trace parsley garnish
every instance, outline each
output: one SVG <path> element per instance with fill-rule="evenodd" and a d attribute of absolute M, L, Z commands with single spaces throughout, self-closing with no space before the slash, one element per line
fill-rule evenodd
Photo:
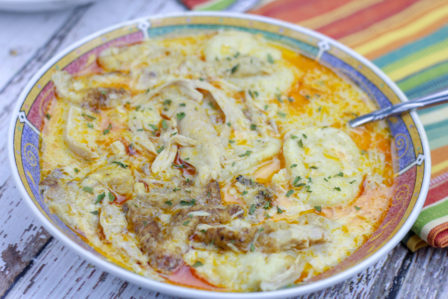
<path fill-rule="evenodd" d="M 339 187 L 334 187 L 334 190 L 339 191 L 341 191 L 341 188 Z"/>
<path fill-rule="evenodd" d="M 231 74 L 233 74 L 238 70 L 239 66 L 239 64 L 236 64 L 238 65 L 233 66 L 230 71 L 231 71 Z"/>
<path fill-rule="evenodd" d="M 162 152 L 165 148 L 165 146 L 162 146 L 158 148 L 157 147 L 156 151 L 158 154 Z"/>
<path fill-rule="evenodd" d="M 249 192 L 245 190 L 241 193 L 241 195 L 245 195 Z"/>
<path fill-rule="evenodd" d="M 164 118 L 161 123 L 161 125 L 163 129 L 167 129 L 168 128 L 168 124 L 166 120 Z"/>
<path fill-rule="evenodd" d="M 93 188 L 88 186 L 85 186 L 81 189 L 84 191 L 88 193 L 93 194 Z"/>
<path fill-rule="evenodd" d="M 98 215 L 99 211 L 98 213 L 98 210 L 93 211 L 89 212 L 94 215 Z"/>
<path fill-rule="evenodd" d="M 356 210 L 360 210 L 362 208 L 358 206 L 354 206 L 354 207 Z"/>
<path fill-rule="evenodd" d="M 318 212 L 320 213 L 322 210 L 321 206 L 314 206 L 314 209 Z"/>
<path fill-rule="evenodd" d="M 112 192 L 108 192 L 108 196 L 109 202 L 113 202 L 116 198 L 114 194 Z"/>
<path fill-rule="evenodd" d="M 297 143 L 300 148 L 303 148 L 303 144 L 302 139 L 299 139 Z"/>
<path fill-rule="evenodd" d="M 294 190 L 288 190 L 286 194 L 286 197 L 290 197 L 294 192 Z"/>
<path fill-rule="evenodd" d="M 267 55 L 267 61 L 271 64 L 273 64 L 275 62 L 271 54 L 269 52 Z"/>
<path fill-rule="evenodd" d="M 256 206 L 255 204 L 251 204 L 248 212 L 250 216 L 251 215 L 254 214 L 255 210 L 256 210 Z"/>
<path fill-rule="evenodd" d="M 294 163 L 294 164 L 291 165 L 290 168 L 294 168 L 298 166 L 298 165 Z"/>
<path fill-rule="evenodd" d="M 149 125 L 153 131 L 157 131 L 158 129 L 158 127 L 157 126 L 153 124 L 149 124 Z"/>
<path fill-rule="evenodd" d="M 310 166 L 311 169 L 318 169 L 318 167 L 314 166 Z"/>
<path fill-rule="evenodd" d="M 103 131 L 103 135 L 105 135 L 109 133 L 112 128 L 112 126 L 110 123 L 107 128 L 104 130 Z"/>
<path fill-rule="evenodd" d="M 281 209 L 282 208 L 277 207 L 277 213 L 279 214 L 281 214 L 285 211 Z"/>
<path fill-rule="evenodd" d="M 104 192 L 100 194 L 99 194 L 96 199 L 95 204 L 97 204 L 101 202 L 102 202 L 102 201 L 105 197 L 105 192 Z"/>
<path fill-rule="evenodd" d="M 179 120 L 181 120 L 185 117 L 185 113 L 183 112 L 178 113 L 176 114 L 176 118 Z"/>
<path fill-rule="evenodd" d="M 248 150 L 244 153 L 239 155 L 239 157 L 243 157 L 248 156 L 253 152 L 249 150 Z"/>
<path fill-rule="evenodd" d="M 340 176 L 338 177 L 343 177 L 344 176 L 343 172 L 340 172 L 333 177 L 335 177 Z"/>
<path fill-rule="evenodd" d="M 94 127 L 93 124 L 89 123 L 87 123 L 87 127 L 91 129 L 95 128 Z"/>
<path fill-rule="evenodd" d="M 250 127 L 251 130 L 255 131 L 257 127 L 256 124 L 251 124 Z"/>
<path fill-rule="evenodd" d="M 168 200 L 164 202 L 166 203 L 165 204 L 169 205 L 167 206 L 172 206 L 173 202 L 172 204 L 172 201 Z"/>
<path fill-rule="evenodd" d="M 75 173 L 79 173 L 80 170 L 78 168 L 74 168 Z"/>
<path fill-rule="evenodd" d="M 191 199 L 190 201 L 185 200 L 181 200 L 180 203 L 181 206 L 194 206 L 196 202 L 195 199 Z"/>
<path fill-rule="evenodd" d="M 286 113 L 280 111 L 276 113 L 278 114 L 278 115 L 283 118 L 286 117 Z"/>
<path fill-rule="evenodd" d="M 192 267 L 196 267 L 194 268 L 199 267 L 203 265 L 203 263 L 199 261 L 196 261 L 192 266 Z"/>
<path fill-rule="evenodd" d="M 119 161 L 112 161 L 112 164 L 115 164 L 123 168 L 127 168 L 129 166 Z"/>

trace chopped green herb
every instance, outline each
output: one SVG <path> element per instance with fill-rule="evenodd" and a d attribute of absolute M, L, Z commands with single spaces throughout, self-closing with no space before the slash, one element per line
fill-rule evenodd
<path fill-rule="evenodd" d="M 112 125 L 109 123 L 108 127 L 104 130 L 103 131 L 103 135 L 105 135 L 109 133 L 112 128 Z"/>
<path fill-rule="evenodd" d="M 181 120 L 185 117 L 185 113 L 183 112 L 178 113 L 176 114 L 176 118 L 179 120 Z"/>
<path fill-rule="evenodd" d="M 253 91 L 253 92 L 256 98 L 257 97 L 258 97 L 259 94 L 258 91 L 254 90 L 256 91 Z"/>
<path fill-rule="evenodd" d="M 150 88 L 149 88 L 148 89 L 147 88 L 145 92 L 146 94 L 150 92 Z"/>
<path fill-rule="evenodd" d="M 164 119 L 162 119 L 161 124 L 161 125 L 163 129 L 167 129 L 168 127 L 168 122 Z"/>
<path fill-rule="evenodd" d="M 335 177 L 340 176 L 338 177 L 343 177 L 344 176 L 343 172 L 340 172 L 333 177 Z"/>
<path fill-rule="evenodd" d="M 232 140 L 227 141 L 231 144 L 236 143 L 234 142 L 236 141 Z"/>
<path fill-rule="evenodd" d="M 112 164 L 115 164 L 123 168 L 127 168 L 129 166 L 119 161 L 112 161 Z"/>
<path fill-rule="evenodd" d="M 295 135 L 291 135 L 291 139 L 296 139 L 299 138 Z"/>
<path fill-rule="evenodd" d="M 305 186 L 307 184 L 303 183 L 300 183 L 295 185 L 293 186 L 297 188 Z"/>
<path fill-rule="evenodd" d="M 186 226 L 190 223 L 190 220 L 185 220 L 187 221 L 183 222 L 183 225 Z"/>
<path fill-rule="evenodd" d="M 75 173 L 79 173 L 80 170 L 78 168 L 74 168 Z"/>
<path fill-rule="evenodd" d="M 255 248 L 255 246 L 252 242 L 250 246 L 250 251 L 253 252 L 254 252 Z"/>
<path fill-rule="evenodd" d="M 172 206 L 173 202 L 172 204 L 172 201 L 168 200 L 163 203 L 167 204 L 168 206 Z"/>
<path fill-rule="evenodd" d="M 98 210 L 93 211 L 89 212 L 94 215 L 98 215 L 99 211 L 98 213 Z"/>
<path fill-rule="evenodd" d="M 286 117 L 286 113 L 279 111 L 277 114 L 281 117 L 283 118 Z"/>
<path fill-rule="evenodd" d="M 264 106 L 264 110 L 266 110 L 270 107 L 267 105 L 266 105 Z"/>
<path fill-rule="evenodd" d="M 47 113 L 46 112 L 45 116 L 48 120 L 51 119 L 51 115 Z"/>
<path fill-rule="evenodd" d="M 279 101 L 281 104 L 283 101 L 281 97 L 281 94 L 277 94 L 275 95 L 278 102 Z"/>
<path fill-rule="evenodd" d="M 113 202 L 116 198 L 116 197 L 112 192 L 108 192 L 108 198 L 109 202 Z"/>
<path fill-rule="evenodd" d="M 244 191 L 240 194 L 245 195 L 249 192 L 245 190 L 246 191 Z"/>
<path fill-rule="evenodd" d="M 162 147 L 158 147 L 156 150 L 156 151 L 158 154 L 162 152 L 165 148 L 165 146 L 160 146 Z"/>
<path fill-rule="evenodd" d="M 314 166 L 310 166 L 311 169 L 318 169 L 318 167 Z"/>
<path fill-rule="evenodd" d="M 275 62 L 271 54 L 269 52 L 267 55 L 267 61 L 271 64 L 273 64 Z"/>
<path fill-rule="evenodd" d="M 248 150 L 244 153 L 239 155 L 239 157 L 243 157 L 248 156 L 253 152 L 249 150 Z"/>
<path fill-rule="evenodd" d="M 96 117 L 89 115 L 85 113 L 80 114 L 85 118 L 89 119 L 90 120 L 95 120 L 96 118 Z"/>
<path fill-rule="evenodd" d="M 137 105 L 135 108 L 136 111 L 139 111 L 141 109 L 141 105 Z"/>
<path fill-rule="evenodd" d="M 303 148 L 303 144 L 302 139 L 299 139 L 299 141 L 297 143 L 300 148 Z"/>
<path fill-rule="evenodd" d="M 324 180 L 324 181 L 328 182 L 328 179 L 327 178 L 323 178 Z"/>
<path fill-rule="evenodd" d="M 320 213 L 322 210 L 321 206 L 314 206 L 314 209 L 318 212 Z"/>
<path fill-rule="evenodd" d="M 293 186 L 295 186 L 298 187 L 296 186 L 298 182 L 302 179 L 300 176 L 298 176 L 294 179 L 293 184 Z"/>
<path fill-rule="evenodd" d="M 172 101 L 171 99 L 165 99 L 163 103 L 163 105 L 167 105 L 167 106 L 171 105 Z"/>
<path fill-rule="evenodd" d="M 348 183 L 351 184 L 352 184 L 356 182 L 356 180 L 353 180 Z"/>
<path fill-rule="evenodd" d="M 95 203 L 96 204 L 100 203 L 104 199 L 106 195 L 105 196 L 105 192 L 103 192 L 97 196 Z"/>
<path fill-rule="evenodd" d="M 234 54 L 234 58 L 237 58 L 240 54 L 240 52 L 238 51 Z"/>
<path fill-rule="evenodd" d="M 256 205 L 255 204 L 251 204 L 248 212 L 250 214 L 248 215 L 253 215 L 256 209 Z"/>
<path fill-rule="evenodd" d="M 229 122 L 226 123 L 228 127 L 231 127 L 231 123 Z"/>
<path fill-rule="evenodd" d="M 88 186 L 85 186 L 81 189 L 84 191 L 88 193 L 93 194 L 93 188 Z"/>
<path fill-rule="evenodd" d="M 288 190 L 286 194 L 286 197 L 290 197 L 294 192 L 294 190 Z"/>
<path fill-rule="evenodd" d="M 248 90 L 248 92 L 252 99 L 253 97 L 254 99 L 254 96 L 251 90 Z"/>
<path fill-rule="evenodd" d="M 203 263 L 199 261 L 197 261 L 191 266 L 195 268 L 198 267 L 203 266 Z"/>
<path fill-rule="evenodd" d="M 305 138 L 303 139 L 307 139 L 307 135 L 303 133 L 302 136 Z"/>
<path fill-rule="evenodd" d="M 310 188 L 312 187 L 310 185 L 306 185 L 305 187 L 305 191 L 311 193 L 312 191 Z"/>
<path fill-rule="evenodd" d="M 148 126 L 150 126 L 153 131 L 157 131 L 158 129 L 158 127 L 156 125 L 152 124 L 148 124 Z"/>
<path fill-rule="evenodd" d="M 281 214 L 285 211 L 281 209 L 282 208 L 277 207 L 277 213 L 279 214 Z"/>
<path fill-rule="evenodd" d="M 318 112 L 321 112 L 322 108 L 320 105 L 318 108 Z"/>
<path fill-rule="evenodd" d="M 87 123 L 87 127 L 91 129 L 95 128 L 94 127 L 92 123 Z"/>
<path fill-rule="evenodd" d="M 140 128 L 136 130 L 140 132 L 143 131 L 145 130 L 143 128 Z"/>
<path fill-rule="evenodd" d="M 309 100 L 310 99 L 310 95 L 306 94 L 308 95 L 305 95 L 305 98 Z"/>
<path fill-rule="evenodd" d="M 257 127 L 256 124 L 251 124 L 250 127 L 251 130 L 255 131 Z"/>
<path fill-rule="evenodd" d="M 272 207 L 271 202 L 269 201 L 267 201 L 263 207 L 264 209 L 268 209 Z"/>
<path fill-rule="evenodd" d="M 293 164 L 290 166 L 290 168 L 294 168 L 298 166 L 297 164 Z"/>
<path fill-rule="evenodd" d="M 287 98 L 289 102 L 294 102 L 294 99 L 291 97 L 289 97 Z"/>
<path fill-rule="evenodd" d="M 187 167 L 183 164 L 173 164 L 173 167 L 180 168 L 180 169 L 185 168 Z"/>
<path fill-rule="evenodd" d="M 231 71 L 231 74 L 233 74 L 238 70 L 239 66 L 239 64 L 236 64 L 238 65 L 233 66 L 230 71 Z"/>
<path fill-rule="evenodd" d="M 341 188 L 339 187 L 334 187 L 334 190 L 339 191 L 341 191 Z"/>
<path fill-rule="evenodd" d="M 354 207 L 356 210 L 360 210 L 362 208 L 358 206 L 354 206 Z"/>
<path fill-rule="evenodd" d="M 179 106 L 181 107 L 185 107 L 187 105 L 184 103 L 180 103 Z"/>
<path fill-rule="evenodd" d="M 180 203 L 181 206 L 194 206 L 196 202 L 196 200 L 195 199 L 191 199 L 190 201 L 185 200 L 181 200 Z"/>

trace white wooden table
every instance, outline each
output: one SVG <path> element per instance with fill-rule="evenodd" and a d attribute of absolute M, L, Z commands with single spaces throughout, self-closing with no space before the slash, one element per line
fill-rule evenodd
<path fill-rule="evenodd" d="M 12 179 L 7 160 L 7 132 L 11 111 L 20 92 L 31 77 L 49 58 L 70 44 L 91 33 L 115 23 L 157 13 L 181 11 L 186 9 L 175 0 L 103 0 L 94 4 L 59 12 L 27 14 L 0 12 L 0 170 L 0 297 L 11 298 L 147 298 L 155 297 L 171 298 L 136 286 L 104 272 L 78 256 L 49 235 L 40 225 L 21 198 Z M 448 250 L 426 248 L 414 254 L 399 244 L 388 256 L 350 280 L 318 293 L 313 294 L 308 298 L 359 298 L 448 298 Z"/>

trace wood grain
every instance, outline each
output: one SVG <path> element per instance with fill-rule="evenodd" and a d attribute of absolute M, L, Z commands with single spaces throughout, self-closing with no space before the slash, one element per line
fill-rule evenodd
<path fill-rule="evenodd" d="M 22 200 L 12 180 L 10 170 L 7 166 L 7 151 L 6 138 L 0 138 L 0 162 L 3 167 L 0 173 L 0 272 L 0 296 L 11 298 L 148 298 L 156 297 L 167 299 L 171 297 L 141 288 L 104 272 L 81 258 L 42 229 Z M 50 58 L 67 46 L 93 32 L 115 23 L 152 14 L 185 10 L 176 0 L 136 0 L 130 1 L 112 0 L 104 1 L 91 5 L 65 11 L 32 15 L 24 15 L 0 13 L 0 28 L 9 28 L 0 32 L 0 57 L 3 61 L 0 74 L 0 136 L 6 136 L 10 113 L 17 97 L 33 74 Z M 424 249 L 415 254 L 399 245 L 388 255 L 372 266 L 347 281 L 327 289 L 302 298 L 446 298 L 448 293 L 448 285 L 445 280 L 448 275 L 448 251 L 430 248 Z"/>

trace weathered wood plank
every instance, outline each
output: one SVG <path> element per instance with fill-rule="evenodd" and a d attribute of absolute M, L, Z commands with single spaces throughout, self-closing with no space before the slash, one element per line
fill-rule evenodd
<path fill-rule="evenodd" d="M 33 14 L 22 14 L 16 13 L 0 12 L 0 40 L 0 59 L 1 63 L 0 82 L 0 90 L 7 82 L 12 76 L 16 72 L 35 55 L 36 51 L 46 43 L 51 35 L 53 35 L 66 21 L 68 17 L 72 14 L 72 10 L 67 11 Z"/>

